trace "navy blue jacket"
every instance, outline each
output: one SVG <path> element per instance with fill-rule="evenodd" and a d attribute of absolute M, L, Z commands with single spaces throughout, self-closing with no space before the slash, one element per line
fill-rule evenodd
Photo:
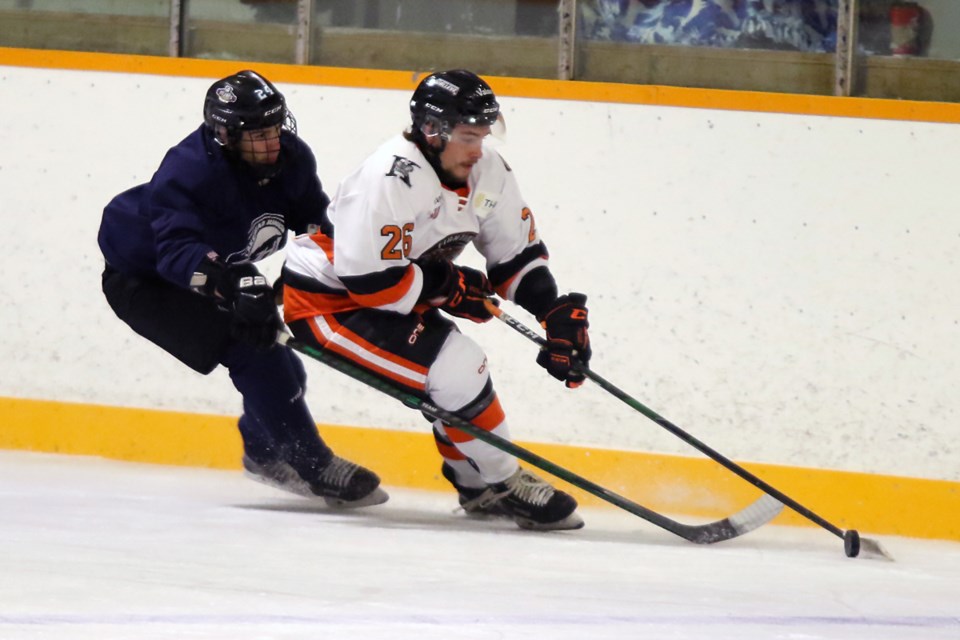
<path fill-rule="evenodd" d="M 329 201 L 316 174 L 316 159 L 307 145 L 297 137 L 284 131 L 281 138 L 283 170 L 264 184 L 246 163 L 230 157 L 217 145 L 206 127 L 202 126 L 168 151 L 151 181 L 117 195 L 104 209 L 98 241 L 107 263 L 121 272 L 143 276 L 157 276 L 186 288 L 202 259 L 213 251 L 227 263 L 245 260 L 259 261 L 285 246 L 288 231 L 308 233 L 321 224 Z"/>

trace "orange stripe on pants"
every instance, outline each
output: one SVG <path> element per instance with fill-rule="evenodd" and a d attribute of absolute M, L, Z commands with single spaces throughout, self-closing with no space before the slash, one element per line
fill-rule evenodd
<path fill-rule="evenodd" d="M 444 459 L 456 461 L 461 460 L 466 460 L 466 456 L 455 447 L 443 443 L 435 439 L 435 443 L 440 454 Z"/>
<path fill-rule="evenodd" d="M 499 401 L 499 397 L 495 395 L 489 406 L 477 416 L 471 420 L 473 424 L 488 432 L 492 431 L 505 420 L 505 414 Z M 447 436 L 448 436 L 452 442 L 457 443 L 469 442 L 475 438 L 467 433 L 445 424 Z"/>

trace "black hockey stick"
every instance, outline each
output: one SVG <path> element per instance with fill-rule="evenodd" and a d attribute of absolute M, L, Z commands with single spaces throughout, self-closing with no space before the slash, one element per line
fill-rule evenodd
<path fill-rule="evenodd" d="M 581 363 L 577 366 L 585 376 L 616 397 L 674 435 L 695 448 L 754 486 L 765 492 L 766 496 L 775 499 L 843 540 L 845 552 L 848 557 L 857 557 L 862 551 L 866 557 L 893 559 L 877 541 L 862 537 L 854 528 L 844 531 L 767 483 L 644 405 Z M 497 318 L 541 347 L 545 347 L 547 342 L 543 337 L 508 314 L 488 299 L 486 305 L 489 311 Z"/>
<path fill-rule="evenodd" d="M 398 400 L 407 406 L 465 432 L 486 443 L 557 477 L 603 500 L 687 540 L 699 544 L 710 544 L 738 537 L 772 520 L 782 510 L 783 505 L 766 495 L 739 512 L 727 518 L 702 525 L 691 525 L 680 523 L 638 504 L 580 476 L 512 442 L 480 428 L 457 414 L 443 409 L 367 371 L 335 353 L 299 342 L 284 331 L 280 333 L 279 342 L 294 350 L 331 367 Z"/>

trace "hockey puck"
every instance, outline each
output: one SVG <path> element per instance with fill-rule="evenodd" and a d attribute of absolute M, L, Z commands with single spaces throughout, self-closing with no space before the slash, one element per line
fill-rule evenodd
<path fill-rule="evenodd" d="M 860 538 L 859 533 L 855 530 L 851 529 L 846 531 L 843 537 L 846 556 L 852 558 L 857 557 L 860 551 Z"/>

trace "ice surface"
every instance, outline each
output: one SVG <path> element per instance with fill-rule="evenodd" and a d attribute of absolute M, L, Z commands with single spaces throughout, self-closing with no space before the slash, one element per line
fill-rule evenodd
<path fill-rule="evenodd" d="M 584 511 L 587 527 L 577 532 L 527 533 L 504 521 L 475 520 L 454 512 L 454 496 L 392 489 L 388 504 L 353 512 L 335 512 L 244 479 L 241 473 L 123 463 L 98 459 L 0 451 L 0 639 L 129 640 L 214 638 L 231 640 L 346 639 L 654 638 L 660 640 L 960 639 L 960 544 L 886 537 L 879 539 L 897 559 L 896 563 L 845 558 L 841 540 L 822 530 L 768 526 L 738 539 L 708 547 L 694 546 L 623 512 L 601 509 Z"/>

